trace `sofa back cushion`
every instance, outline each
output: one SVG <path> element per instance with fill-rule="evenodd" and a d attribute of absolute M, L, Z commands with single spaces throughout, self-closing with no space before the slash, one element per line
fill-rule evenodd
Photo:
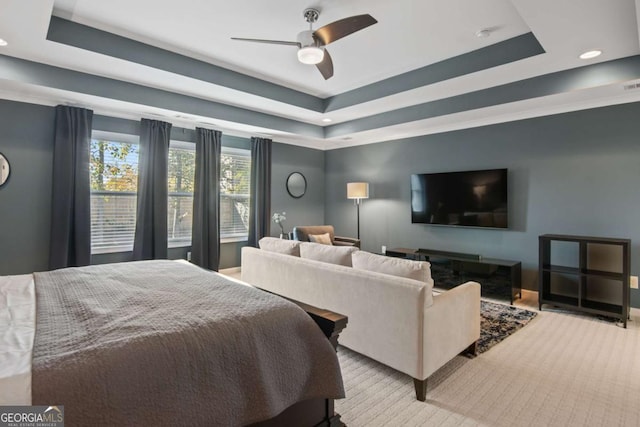
<path fill-rule="evenodd" d="M 364 251 L 359 251 L 352 254 L 352 262 L 353 268 L 387 274 L 395 276 L 407 278 L 427 283 L 432 283 L 430 271 L 430 266 L 429 262 L 409 260 L 374 254 Z"/>
<path fill-rule="evenodd" d="M 275 252 L 300 257 L 300 249 L 299 247 L 301 242 L 292 240 L 288 240 L 271 237 L 263 237 L 259 242 L 260 249 L 272 252 Z"/>
<path fill-rule="evenodd" d="M 351 246 L 352 247 L 333 246 L 307 242 L 300 242 L 300 257 L 328 263 L 352 267 L 352 254 L 358 250 L 358 248 Z"/>

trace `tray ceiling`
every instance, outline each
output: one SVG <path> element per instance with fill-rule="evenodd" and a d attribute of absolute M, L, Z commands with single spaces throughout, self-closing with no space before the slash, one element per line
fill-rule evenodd
<path fill-rule="evenodd" d="M 235 135 L 268 134 L 278 141 L 322 149 L 372 143 L 573 110 L 640 100 L 640 90 L 629 89 L 630 83 L 640 78 L 637 8 L 634 0 L 569 0 L 562 2 L 547 0 L 453 0 L 345 1 L 328 0 L 305 4 L 292 0 L 213 2 L 198 1 L 44 0 L 35 3 L 16 0 L 1 0 L 0 37 L 9 43 L 0 49 L 0 97 L 50 105 L 64 103 L 86 106 L 101 114 L 127 118 L 156 117 L 186 127 L 209 125 Z M 348 16 L 369 12 L 379 23 L 329 45 L 336 75 L 326 82 L 314 67 L 297 62 L 295 47 L 236 42 L 229 37 L 243 37 L 294 40 L 298 32 L 308 28 L 301 15 L 306 6 L 321 10 L 317 27 Z M 577 55 L 592 48 L 603 50 L 602 56 L 584 62 Z M 489 28 L 489 37 L 476 37 L 477 31 Z"/>

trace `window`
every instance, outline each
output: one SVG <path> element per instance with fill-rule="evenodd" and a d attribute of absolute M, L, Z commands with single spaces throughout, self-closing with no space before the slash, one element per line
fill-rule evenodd
<path fill-rule="evenodd" d="M 242 238 L 246 239 L 248 235 L 249 213 L 250 176 L 251 166 L 251 156 L 249 150 L 237 149 L 223 147 L 221 158 L 220 195 L 220 228 L 221 238 L 231 239 L 236 238 Z"/>
<path fill-rule="evenodd" d="M 119 135 L 116 141 L 113 135 L 94 132 L 90 150 L 91 205 L 91 237 L 93 254 L 132 251 L 135 237 L 139 147 L 136 140 Z M 190 246 L 192 240 L 193 200 L 195 173 L 195 144 L 186 142 L 171 141 L 168 156 L 168 217 L 167 226 L 169 247 Z M 220 197 L 220 221 L 221 239 L 246 239 L 248 235 L 250 172 L 250 151 L 223 147 L 221 156 Z"/>
<path fill-rule="evenodd" d="M 90 147 L 91 213 L 91 244 L 92 254 L 123 251 L 129 251 L 133 249 L 136 219 L 136 201 L 138 173 L 138 158 L 139 148 L 136 143 L 128 142 L 113 141 L 106 139 L 92 139 Z"/>
<path fill-rule="evenodd" d="M 195 144 L 186 142 L 171 141 L 169 150 L 168 169 L 168 247 L 190 246 L 192 233 L 194 180 L 195 176 Z"/>
<path fill-rule="evenodd" d="M 172 141 L 169 150 L 168 179 L 168 247 L 190 246 L 192 241 L 193 199 L 195 172 L 195 147 L 193 143 Z M 249 201 L 250 151 L 223 147 L 221 156 L 220 197 L 220 224 L 221 238 L 231 239 L 244 238 L 248 237 Z"/>

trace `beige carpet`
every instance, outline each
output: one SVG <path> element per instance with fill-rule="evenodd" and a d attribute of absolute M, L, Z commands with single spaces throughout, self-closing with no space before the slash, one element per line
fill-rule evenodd
<path fill-rule="evenodd" d="M 415 400 L 412 378 L 342 347 L 338 353 L 342 368 L 347 397 L 336 402 L 336 409 L 349 427 L 372 426 L 640 426 L 640 310 L 632 310 L 632 319 L 626 330 L 614 323 L 603 322 L 592 316 L 559 312 L 545 308 L 526 326 L 475 359 L 457 357 L 430 378 L 426 403 Z M 524 299 L 516 302 L 517 306 L 537 311 L 537 293 L 524 291 Z M 230 274 L 239 278 L 239 273 L 233 270 Z"/>
<path fill-rule="evenodd" d="M 426 403 L 415 400 L 412 379 L 343 347 L 338 352 L 348 398 L 336 402 L 336 409 L 348 426 L 454 426 L 462 425 L 517 426 L 640 426 L 640 318 L 635 314 L 627 329 L 591 317 L 544 310 L 526 326 L 475 359 L 458 357 L 434 374 L 430 380 Z M 531 309 L 538 295 L 531 292 L 520 306 Z"/>

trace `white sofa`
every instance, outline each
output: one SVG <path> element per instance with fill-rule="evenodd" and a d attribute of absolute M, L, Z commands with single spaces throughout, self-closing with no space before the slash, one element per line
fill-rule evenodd
<path fill-rule="evenodd" d="M 289 298 L 343 314 L 348 316 L 348 326 L 340 335 L 340 344 L 413 377 L 418 400 L 425 401 L 427 378 L 433 373 L 457 355 L 466 350 L 475 353 L 475 344 L 480 335 L 480 284 L 473 282 L 468 282 L 443 293 L 432 295 L 433 282 L 429 276 L 425 282 L 308 259 L 251 247 L 243 247 L 242 252 L 241 276 L 243 281 L 266 290 Z M 314 243 L 302 243 L 308 245 L 318 245 Z"/>

